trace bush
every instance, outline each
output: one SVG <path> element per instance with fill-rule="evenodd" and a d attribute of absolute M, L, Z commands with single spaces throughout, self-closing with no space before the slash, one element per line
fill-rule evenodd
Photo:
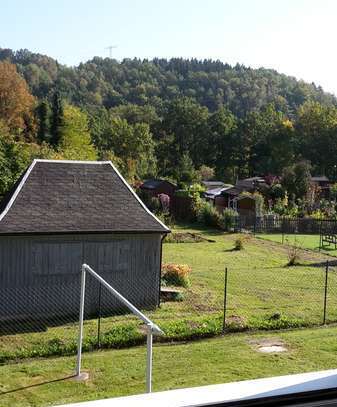
<path fill-rule="evenodd" d="M 158 213 L 161 211 L 162 205 L 160 200 L 158 197 L 154 197 L 150 196 L 147 192 L 139 188 L 139 189 L 136 190 L 137 195 L 149 210 L 154 213 Z"/>
<path fill-rule="evenodd" d="M 160 201 L 158 197 L 151 197 L 149 201 L 148 206 L 149 210 L 154 213 L 159 213 L 161 209 L 161 205 Z"/>
<path fill-rule="evenodd" d="M 182 265 L 169 263 L 170 264 L 163 264 L 162 269 L 162 278 L 165 285 L 169 285 L 187 287 L 190 285 L 189 276 L 188 276 L 192 270 L 188 265 L 180 264 Z"/>
<path fill-rule="evenodd" d="M 180 189 L 175 192 L 175 196 L 182 197 L 187 197 L 192 198 L 194 199 L 199 197 L 205 192 L 205 188 L 203 185 L 196 183 L 195 183 L 188 186 L 186 186 L 182 189 Z"/>
<path fill-rule="evenodd" d="M 167 226 L 172 228 L 174 225 L 174 220 L 172 216 L 167 212 L 160 212 L 156 214 L 156 217 L 163 223 Z"/>
<path fill-rule="evenodd" d="M 220 224 L 223 230 L 228 231 L 232 230 L 235 227 L 236 221 L 238 214 L 235 210 L 228 208 L 226 208 L 220 217 Z"/>
<path fill-rule="evenodd" d="M 214 168 L 209 167 L 205 165 L 203 165 L 197 170 L 197 174 L 201 181 L 206 181 L 211 179 L 214 178 L 215 172 Z"/>
<path fill-rule="evenodd" d="M 179 292 L 178 293 L 174 293 L 173 295 L 173 299 L 172 300 L 176 302 L 180 302 L 184 300 L 184 294 Z"/>
<path fill-rule="evenodd" d="M 300 258 L 300 252 L 301 246 L 297 240 L 296 237 L 294 243 L 295 244 L 290 244 L 287 238 L 286 241 L 287 247 L 287 251 L 288 261 L 287 266 L 294 266 L 298 264 L 299 264 Z"/>
<path fill-rule="evenodd" d="M 206 226 L 213 227 L 219 227 L 221 223 L 221 216 L 214 206 L 207 202 L 202 202 L 199 207 L 198 209 L 197 218 L 199 222 Z"/>
<path fill-rule="evenodd" d="M 285 196 L 285 192 L 286 193 L 284 189 L 280 183 L 276 183 L 271 186 L 269 192 L 270 197 L 275 200 L 278 199 L 283 200 Z"/>
<path fill-rule="evenodd" d="M 238 250 L 238 251 L 243 249 L 244 248 L 243 239 L 240 237 L 236 239 L 234 245 L 234 250 Z"/>
<path fill-rule="evenodd" d="M 248 322 L 250 328 L 255 329 L 266 330 L 270 330 L 296 328 L 308 326 L 310 325 L 305 320 L 293 317 L 289 317 L 280 313 L 276 313 L 272 315 L 263 315 L 250 318 Z"/>

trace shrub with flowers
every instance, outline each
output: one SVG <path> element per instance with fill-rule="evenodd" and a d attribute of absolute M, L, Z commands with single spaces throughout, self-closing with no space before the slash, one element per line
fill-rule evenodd
<path fill-rule="evenodd" d="M 158 198 L 161 204 L 161 208 L 163 212 L 163 213 L 168 214 L 170 211 L 170 197 L 166 194 L 162 193 L 158 195 Z"/>
<path fill-rule="evenodd" d="M 190 285 L 189 275 L 192 270 L 188 265 L 184 264 L 178 264 L 168 263 L 162 265 L 162 280 L 164 284 L 169 285 L 187 287 Z"/>

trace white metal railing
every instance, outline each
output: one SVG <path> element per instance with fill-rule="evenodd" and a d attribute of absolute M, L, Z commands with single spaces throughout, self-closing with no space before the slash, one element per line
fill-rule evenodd
<path fill-rule="evenodd" d="M 147 329 L 147 360 L 146 383 L 146 389 L 149 394 L 152 389 L 152 353 L 153 335 L 160 335 L 164 332 L 154 323 L 141 312 L 123 296 L 109 284 L 90 267 L 86 264 L 83 264 L 81 274 L 81 291 L 80 302 L 79 325 L 78 348 L 76 370 L 76 376 L 81 378 L 81 359 L 82 351 L 83 329 L 85 294 L 86 272 L 90 273 L 95 278 L 105 287 L 135 315 L 139 317 L 146 325 Z"/>

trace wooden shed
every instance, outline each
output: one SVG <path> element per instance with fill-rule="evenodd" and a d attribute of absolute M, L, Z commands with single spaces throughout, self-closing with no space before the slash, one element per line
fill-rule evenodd
<path fill-rule="evenodd" d="M 79 315 L 80 273 L 82 263 L 88 264 L 135 305 L 142 308 L 152 308 L 159 305 L 162 240 L 170 230 L 149 211 L 110 162 L 89 162 L 45 160 L 35 160 L 24 173 L 0 206 L 0 322 L 31 317 L 45 319 Z M 99 284 L 89 278 L 86 296 L 86 315 L 96 314 L 99 298 Z M 100 301 L 102 309 L 107 314 L 120 307 L 103 288 Z"/>
<path fill-rule="evenodd" d="M 256 216 L 256 200 L 254 196 L 252 195 L 249 196 L 245 195 L 241 195 L 235 198 L 234 199 L 234 207 L 241 216 Z"/>
<path fill-rule="evenodd" d="M 176 185 L 175 185 L 170 182 L 166 180 L 156 179 L 149 179 L 151 180 L 147 180 L 140 186 L 141 190 L 142 190 L 149 194 L 149 196 L 154 197 L 158 196 L 160 194 L 165 194 L 172 198 L 174 194 L 177 189 Z"/>

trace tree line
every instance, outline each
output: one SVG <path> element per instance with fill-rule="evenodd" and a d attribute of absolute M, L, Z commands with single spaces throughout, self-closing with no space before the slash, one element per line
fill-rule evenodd
<path fill-rule="evenodd" d="M 335 97 L 324 92 L 321 88 L 266 69 L 255 70 L 241 66 L 232 67 L 219 61 L 202 61 L 181 59 L 144 61 L 136 60 L 117 61 L 110 59 L 97 58 L 73 68 L 61 65 L 51 58 L 24 50 L 16 52 L 0 50 L 0 196 L 5 193 L 33 157 L 76 159 L 111 159 L 131 182 L 149 177 L 165 177 L 180 183 L 193 181 L 205 166 L 213 169 L 214 177 L 233 183 L 238 178 L 256 175 L 280 175 L 289 173 L 291 165 L 300 162 L 310 162 L 312 173 L 326 175 L 336 179 L 337 129 L 337 105 Z"/>
<path fill-rule="evenodd" d="M 26 80 L 33 95 L 40 99 L 47 98 L 51 102 L 55 88 L 71 105 L 93 107 L 101 106 L 109 108 L 127 104 L 146 105 L 153 106 L 160 116 L 166 107 L 166 103 L 177 97 L 189 97 L 212 112 L 225 105 L 236 116 L 241 118 L 251 111 L 258 111 L 269 103 L 274 103 L 277 110 L 291 116 L 295 114 L 299 106 L 309 99 L 325 104 L 335 104 L 336 100 L 334 96 L 323 91 L 321 87 L 301 81 L 269 69 L 252 69 L 239 64 L 232 66 L 221 61 L 174 58 L 169 60 L 156 58 L 152 60 L 126 59 L 120 62 L 113 59 L 96 57 L 75 67 L 68 67 L 47 56 L 33 53 L 27 50 L 14 51 L 0 48 L 0 60 L 6 60 L 16 65 L 18 71 Z"/>

